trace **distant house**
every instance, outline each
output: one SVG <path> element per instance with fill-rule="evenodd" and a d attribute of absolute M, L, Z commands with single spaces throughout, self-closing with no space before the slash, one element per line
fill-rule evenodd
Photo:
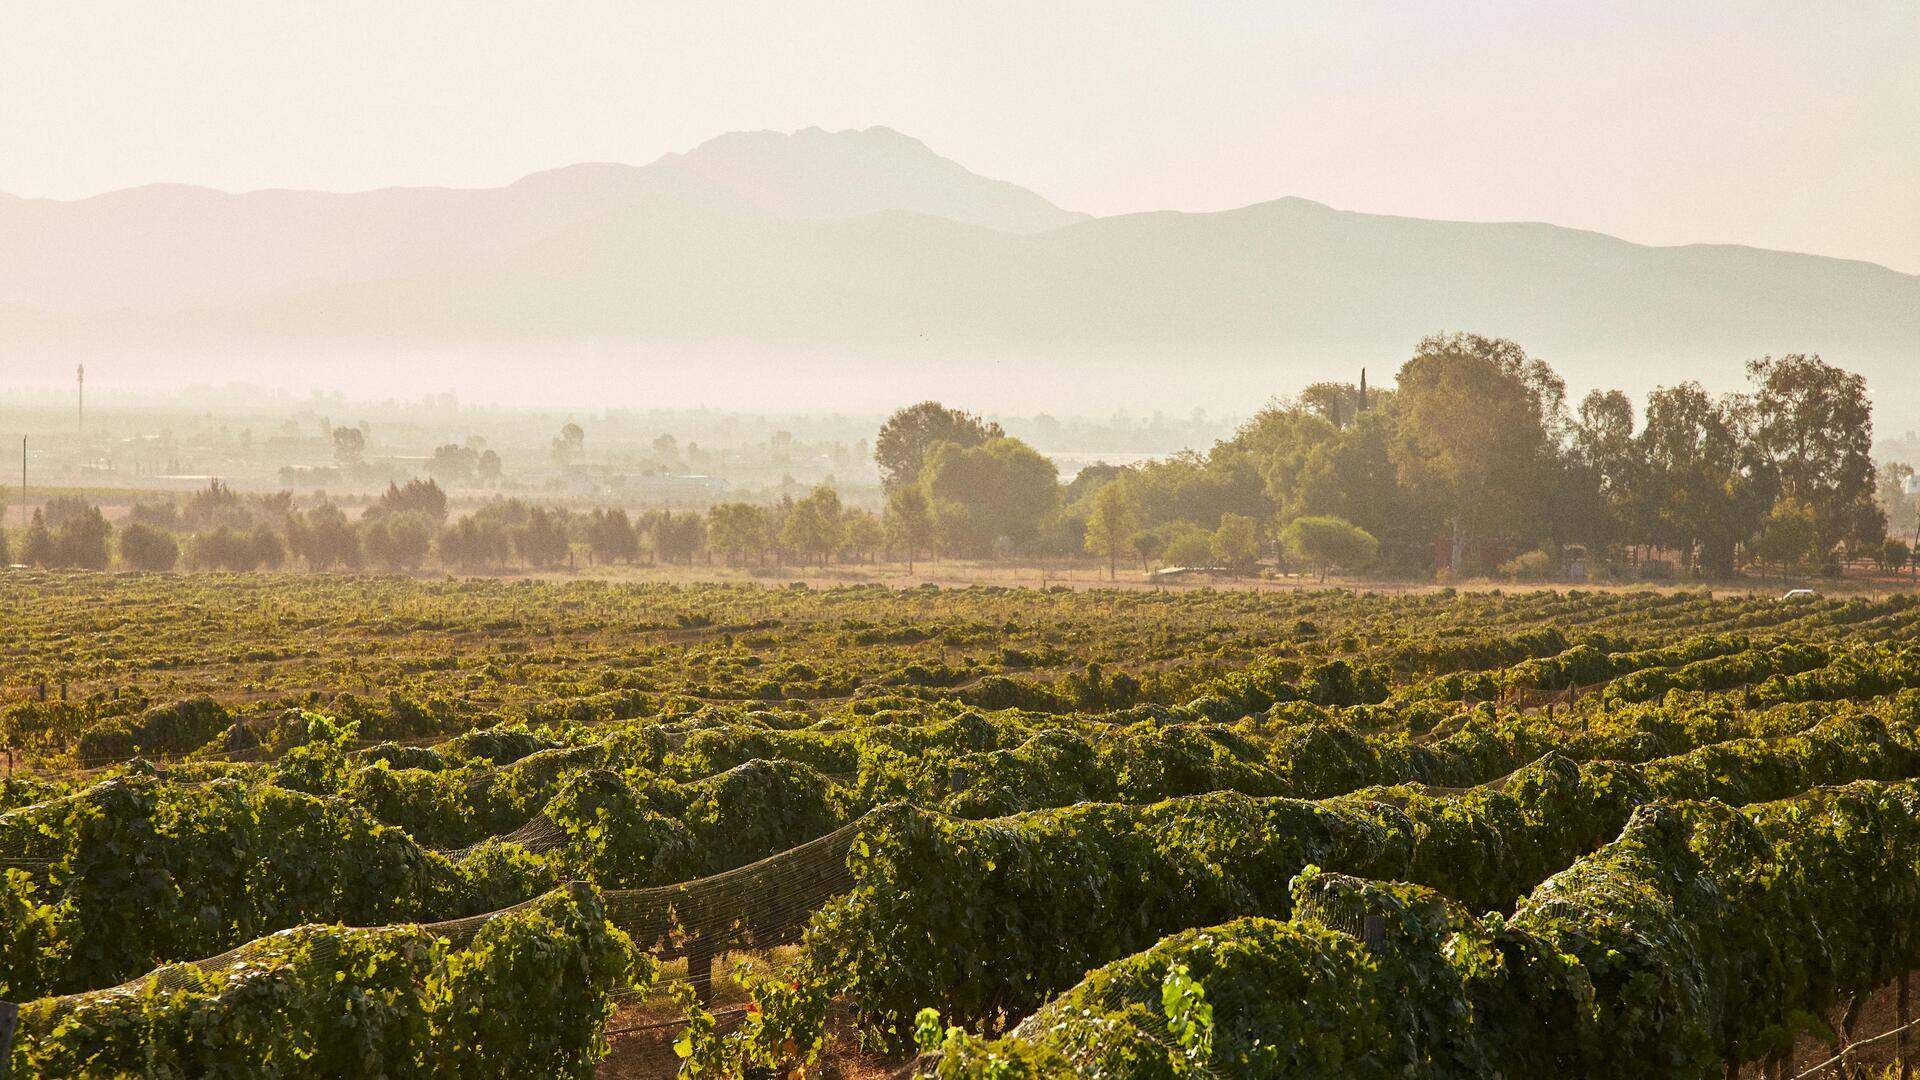
<path fill-rule="evenodd" d="M 342 472 L 338 467 L 330 465 L 290 465 L 279 468 L 278 475 L 281 484 L 288 487 L 307 489 L 331 487 L 340 484 L 343 478 Z"/>
<path fill-rule="evenodd" d="M 1519 552 L 1518 546 L 1509 541 L 1495 540 L 1482 541 L 1470 540 L 1464 546 L 1462 553 L 1463 562 L 1469 565 L 1478 565 L 1484 567 L 1497 567 L 1514 558 Z M 1443 570 L 1455 569 L 1453 562 L 1453 542 L 1450 536 L 1436 536 L 1433 541 L 1434 563 L 1436 569 Z"/>
<path fill-rule="evenodd" d="M 560 481 L 562 489 L 569 495 L 582 498 L 596 497 L 602 494 L 602 484 L 592 477 L 577 471 L 567 473 Z"/>
<path fill-rule="evenodd" d="M 1154 583 L 1163 583 L 1181 580 L 1190 576 L 1201 574 L 1222 576 L 1232 574 L 1232 568 L 1219 566 L 1170 566 L 1157 569 L 1147 575 L 1147 581 Z"/>
<path fill-rule="evenodd" d="M 621 475 L 610 478 L 610 486 L 624 497 L 642 503 L 655 503 L 671 505 L 704 505 L 724 498 L 729 486 L 726 480 L 706 475 Z"/>

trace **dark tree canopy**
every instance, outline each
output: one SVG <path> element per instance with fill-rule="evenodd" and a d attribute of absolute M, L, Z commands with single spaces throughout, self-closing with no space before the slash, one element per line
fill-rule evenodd
<path fill-rule="evenodd" d="M 119 544 L 121 560 L 132 569 L 157 572 L 171 570 L 177 564 L 180 553 L 177 541 L 171 533 L 153 525 L 135 521 L 125 526 L 120 533 Z"/>
<path fill-rule="evenodd" d="M 360 538 L 341 510 L 330 503 L 323 503 L 299 518 L 289 521 L 288 547 L 313 570 L 329 570 L 337 567 L 357 568 L 363 559 Z"/>
<path fill-rule="evenodd" d="M 918 486 L 904 486 L 894 489 L 889 498 L 885 514 L 884 525 L 889 542 L 899 546 L 905 553 L 910 569 L 917 553 L 932 541 L 934 533 L 933 511 L 924 490 Z"/>
<path fill-rule="evenodd" d="M 934 401 L 926 401 L 897 411 L 882 425 L 875 442 L 874 456 L 881 473 L 883 486 L 888 490 L 918 481 L 929 449 L 937 443 L 950 443 L 963 448 L 971 448 L 1005 435 L 1000 425 L 963 411 L 948 408 Z"/>
<path fill-rule="evenodd" d="M 1543 361 L 1530 359 L 1515 342 L 1469 335 L 1426 338 L 1399 372 L 1397 394 L 1398 431 L 1390 451 L 1400 485 L 1436 519 L 1445 523 L 1451 535 L 1456 564 L 1469 540 L 1540 530 L 1557 477 L 1558 442 L 1565 427 L 1564 384 Z"/>
<path fill-rule="evenodd" d="M 1777 485 L 1770 469 L 1749 436 L 1753 414 L 1746 400 L 1735 395 L 1713 400 L 1697 382 L 1655 391 L 1648 400 L 1645 424 L 1638 441 L 1646 476 L 1637 513 L 1649 539 L 1668 547 L 1690 552 L 1697 544 L 1709 575 L 1731 575 L 1735 545 L 1755 535 L 1772 502 Z"/>
<path fill-rule="evenodd" d="M 56 568 L 105 569 L 110 561 L 109 541 L 113 532 L 99 509 L 76 496 L 58 496 L 49 500 L 44 509 L 35 512 L 22 552 L 21 561 L 31 565 Z"/>
<path fill-rule="evenodd" d="M 367 441 L 366 434 L 362 429 L 342 426 L 334 429 L 332 435 L 335 457 L 338 464 L 344 467 L 353 468 L 362 464 Z"/>
<path fill-rule="evenodd" d="M 1020 549 L 1031 543 L 1047 515 L 1056 507 L 1058 499 L 1057 469 L 1052 462 L 1017 439 L 998 437 L 970 448 L 952 443 L 935 443 L 926 460 L 923 480 L 934 514 L 941 548 L 983 555 L 1004 542 Z"/>
<path fill-rule="evenodd" d="M 1714 394 L 1692 381 L 1657 389 L 1637 405 L 1619 390 L 1594 390 L 1571 411 L 1562 379 L 1512 340 L 1453 333 L 1422 339 L 1389 388 L 1322 381 L 1270 404 L 1213 447 L 1135 459 L 1162 446 L 1127 446 L 1127 465 L 1090 464 L 1063 486 L 1052 460 L 984 418 L 927 400 L 891 414 L 874 443 L 882 492 L 786 479 L 763 501 L 731 501 L 702 510 L 567 508 L 500 496 L 449 523 L 448 485 L 498 484 L 503 462 L 478 436 L 437 446 L 423 477 L 388 483 L 392 461 L 368 460 L 369 428 L 325 426 L 353 492 L 386 488 L 355 521 L 319 493 L 304 512 L 289 491 L 243 494 L 217 479 L 192 494 L 145 496 L 117 532 L 85 497 L 51 493 L 26 529 L 0 539 L 0 555 L 47 568 L 188 568 L 250 570 L 295 561 L 311 569 L 419 569 L 435 556 L 444 568 L 663 562 L 863 561 L 884 546 L 893 558 L 1098 555 L 1116 577 L 1123 560 L 1248 568 L 1278 548 L 1325 572 L 1328 544 L 1368 536 L 1363 562 L 1397 574 L 1502 572 L 1511 576 L 1644 575 L 1725 578 L 1749 570 L 1843 574 L 1849 565 L 1910 566 L 1920 520 L 1908 466 L 1872 461 L 1872 403 L 1863 380 L 1812 355 L 1766 356 L 1748 363 L 1746 392 Z M 620 465 L 618 448 L 590 464 L 582 426 L 569 422 L 552 441 L 554 463 L 571 475 L 544 490 L 567 492 Z M 653 471 L 712 460 L 693 443 L 660 434 L 642 454 Z M 836 447 L 829 461 L 836 475 L 867 453 L 865 444 Z M 775 432 L 769 447 L 796 451 L 792 433 Z M 515 461 L 539 469 L 523 443 Z"/>
<path fill-rule="evenodd" d="M 1878 545 L 1885 537 L 1887 520 L 1875 501 L 1875 471 L 1871 455 L 1872 412 L 1864 379 L 1823 362 L 1819 356 L 1795 355 L 1751 361 L 1747 370 L 1755 386 L 1752 402 L 1753 438 L 1777 475 L 1783 496 L 1802 502 L 1812 513 L 1815 544 L 1823 553 L 1844 542 L 1864 548 Z"/>
<path fill-rule="evenodd" d="M 479 451 L 471 447 L 450 443 L 437 446 L 426 468 L 434 478 L 456 486 L 470 482 L 478 469 L 480 457 Z"/>
<path fill-rule="evenodd" d="M 369 518 L 378 518 L 407 513 L 418 513 L 429 519 L 436 527 L 446 519 L 448 511 L 447 496 L 435 480 L 410 479 L 404 486 L 391 483 L 378 501 L 366 511 Z"/>

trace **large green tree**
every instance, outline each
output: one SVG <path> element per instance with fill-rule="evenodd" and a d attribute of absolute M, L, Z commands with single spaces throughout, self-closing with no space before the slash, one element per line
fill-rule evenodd
<path fill-rule="evenodd" d="M 1225 512 L 1259 514 L 1267 508 L 1257 457 L 1234 445 L 1222 444 L 1208 454 L 1189 451 L 1134 466 L 1129 471 L 1132 490 L 1140 502 L 1142 521 L 1149 526 L 1171 521 L 1190 521 L 1210 531 Z"/>
<path fill-rule="evenodd" d="M 934 520 L 931 505 L 924 490 L 917 486 L 898 487 L 890 494 L 884 520 L 884 527 L 890 543 L 904 548 L 909 574 L 913 572 L 916 553 L 928 546 L 934 536 Z"/>
<path fill-rule="evenodd" d="M 1879 466 L 1876 476 L 1876 499 L 1886 517 L 1890 537 L 1906 540 L 1914 539 L 1917 524 L 1920 520 L 1920 496 L 1907 492 L 1916 471 L 1911 465 L 1903 462 L 1887 462 Z"/>
<path fill-rule="evenodd" d="M 1109 580 L 1117 580 L 1117 563 L 1121 555 L 1130 551 L 1132 539 L 1140 527 L 1139 503 L 1125 480 L 1117 480 L 1099 489 L 1093 497 L 1084 538 L 1084 546 L 1089 553 L 1106 557 L 1109 564 Z"/>
<path fill-rule="evenodd" d="M 771 542 L 770 527 L 765 508 L 754 504 L 736 501 L 717 505 L 709 509 L 707 530 L 710 549 L 721 554 L 730 566 L 748 555 L 759 561 Z"/>
<path fill-rule="evenodd" d="M 1778 477 L 1782 495 L 1802 502 L 1813 514 L 1816 548 L 1823 559 L 1842 542 L 1864 550 L 1878 545 L 1886 536 L 1886 518 L 1874 499 L 1875 477 L 1871 454 L 1872 412 L 1864 379 L 1826 363 L 1819 356 L 1796 354 L 1778 358 L 1764 357 L 1747 365 L 1752 383 L 1753 438 Z"/>
<path fill-rule="evenodd" d="M 421 511 L 410 510 L 373 517 L 363 525 L 361 543 L 366 555 L 388 570 L 411 571 L 416 569 L 426 560 L 435 530 L 433 521 Z"/>
<path fill-rule="evenodd" d="M 700 513 L 691 511 L 677 515 L 669 510 L 648 511 L 636 526 L 636 531 L 644 528 L 651 551 L 662 562 L 681 562 L 690 564 L 706 542 L 706 521 Z"/>
<path fill-rule="evenodd" d="M 1210 541 L 1210 553 L 1217 564 L 1228 566 L 1238 573 L 1243 572 L 1254 565 L 1259 553 L 1256 523 L 1252 517 L 1229 513 L 1223 516 Z"/>
<path fill-rule="evenodd" d="M 842 507 L 838 494 L 831 486 L 817 485 L 810 494 L 794 503 L 782 526 L 781 540 L 787 547 L 803 556 L 816 559 L 823 565 L 840 544 L 843 536 Z"/>
<path fill-rule="evenodd" d="M 509 532 L 515 550 L 521 559 L 532 568 L 551 568 L 569 560 L 571 545 L 565 510 L 532 507 L 528 512 L 524 523 Z"/>
<path fill-rule="evenodd" d="M 1594 390 L 1583 400 L 1572 428 L 1568 472 L 1575 494 L 1590 496 L 1589 505 L 1579 508 L 1578 537 L 1591 546 L 1613 545 L 1622 542 L 1644 524 L 1638 517 L 1637 493 L 1644 481 L 1644 468 L 1635 438 L 1636 417 L 1632 403 L 1623 392 Z"/>
<path fill-rule="evenodd" d="M 929 451 L 937 444 L 946 443 L 965 448 L 975 447 L 1005 435 L 1000 425 L 969 413 L 946 407 L 935 401 L 925 401 L 896 411 L 881 426 L 874 445 L 874 456 L 880 470 L 883 487 L 889 491 L 919 481 Z"/>
<path fill-rule="evenodd" d="M 1060 494 L 1056 468 L 1052 462 L 1018 439 L 999 437 L 969 448 L 952 443 L 936 443 L 928 452 L 922 478 L 936 517 L 936 529 L 944 546 L 984 555 L 1004 543 L 1020 549 L 1031 544 L 1043 520 L 1055 509 Z"/>
<path fill-rule="evenodd" d="M 112 530 L 99 509 L 91 505 L 83 505 L 75 511 L 65 514 L 53 529 L 54 565 L 98 570 L 107 568 L 110 560 L 109 542 Z M 49 519 L 53 516 L 49 502 Z"/>
<path fill-rule="evenodd" d="M 311 570 L 321 571 L 339 567 L 356 568 L 361 564 L 362 552 L 359 537 L 341 510 L 330 502 L 324 502 L 305 513 L 289 519 L 288 545 L 296 556 L 305 561 Z"/>
<path fill-rule="evenodd" d="M 1760 561 L 1777 563 L 1783 576 L 1789 573 L 1806 557 L 1818 554 L 1817 515 L 1813 508 L 1790 495 L 1777 500 L 1768 513 L 1761 530 L 1751 544 L 1752 552 Z"/>
<path fill-rule="evenodd" d="M 1559 472 L 1559 441 L 1565 431 L 1564 384 L 1544 362 L 1529 358 L 1515 342 L 1471 335 L 1426 338 L 1399 372 L 1396 396 L 1398 423 L 1390 454 L 1401 486 L 1446 527 L 1451 536 L 1452 562 L 1458 566 L 1469 543 L 1483 539 L 1538 535 L 1552 516 L 1548 508 Z"/>
<path fill-rule="evenodd" d="M 1285 498 L 1277 500 L 1283 513 L 1330 516 L 1345 518 L 1378 537 L 1404 531 L 1403 499 L 1391 453 L 1394 430 L 1391 414 L 1371 410 L 1341 430 L 1335 437 L 1316 444 L 1306 455 Z M 1276 492 L 1269 477 L 1270 492 Z"/>
<path fill-rule="evenodd" d="M 867 561 L 873 551 L 882 546 L 885 541 L 885 531 L 879 517 L 869 511 L 849 508 L 843 515 L 839 549 L 844 556 L 849 556 L 859 561 Z"/>
<path fill-rule="evenodd" d="M 1378 555 L 1378 542 L 1371 534 L 1341 519 L 1323 516 L 1308 516 L 1295 519 L 1287 524 L 1280 534 L 1281 545 L 1288 555 L 1305 564 L 1319 568 L 1321 582 L 1325 580 L 1332 568 L 1358 569 L 1370 564 Z"/>
<path fill-rule="evenodd" d="M 631 563 L 638 559 L 640 553 L 639 538 L 626 511 L 618 508 L 610 509 L 599 508 L 591 512 L 582 523 L 583 532 L 591 557 L 597 562 L 610 564 L 617 560 Z"/>
<path fill-rule="evenodd" d="M 1317 382 L 1309 385 L 1299 392 L 1296 400 L 1298 407 L 1316 414 L 1335 428 L 1343 428 L 1356 421 L 1361 411 L 1359 391 L 1354 384 L 1335 382 Z"/>
<path fill-rule="evenodd" d="M 1755 535 L 1773 503 L 1777 485 L 1770 467 L 1751 439 L 1752 415 L 1750 404 L 1741 396 L 1712 397 L 1696 382 L 1656 390 L 1649 396 L 1643 429 L 1637 438 L 1640 460 L 1645 470 L 1636 512 L 1647 540 L 1678 550 L 1690 561 L 1696 549 L 1707 576 L 1731 577 L 1736 549 Z"/>

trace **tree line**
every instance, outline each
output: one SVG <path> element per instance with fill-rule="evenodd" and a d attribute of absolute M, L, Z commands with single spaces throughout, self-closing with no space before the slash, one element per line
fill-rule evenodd
<path fill-rule="evenodd" d="M 0 559 L 43 568 L 238 571 L 282 569 L 415 571 L 435 560 L 447 569 L 478 570 L 650 562 L 691 564 L 702 557 L 735 565 L 869 560 L 887 541 L 878 515 L 842 506 L 836 491 L 823 485 L 804 497 L 769 505 L 729 502 L 702 513 L 598 508 L 585 513 L 513 499 L 497 499 L 457 519 L 450 517 L 447 496 L 433 479 L 394 484 L 355 521 L 329 500 L 301 510 L 290 492 L 243 495 L 217 480 L 182 503 L 158 501 L 135 505 L 117 529 L 96 506 L 75 495 L 56 496 L 33 514 L 30 526 L 11 545 L 0 531 Z"/>
<path fill-rule="evenodd" d="M 927 402 L 894 414 L 875 444 L 893 518 L 929 521 L 923 537 L 937 547 L 980 552 L 984 542 L 1039 553 L 1090 552 L 1107 560 L 1245 569 L 1263 552 L 1308 570 L 1376 568 L 1394 574 L 1556 576 L 1582 564 L 1590 575 L 1632 570 L 1719 579 L 1746 569 L 1839 573 L 1846 562 L 1868 561 L 1890 571 L 1909 565 L 1914 552 L 1889 529 L 1889 511 L 1905 529 L 1915 524 L 1904 464 L 1877 470 L 1871 457 L 1872 411 L 1864 380 L 1810 355 L 1764 357 L 1747 364 L 1748 389 L 1714 396 L 1694 381 L 1654 390 L 1640 409 L 1621 391 L 1594 391 L 1573 408 L 1562 377 L 1511 340 L 1459 334 L 1423 339 L 1388 389 L 1326 381 L 1267 407 L 1212 449 L 1129 467 L 1095 465 L 1057 488 L 1036 455 L 989 423 Z"/>
<path fill-rule="evenodd" d="M 928 400 L 896 411 L 880 428 L 873 448 L 886 502 L 878 513 L 845 504 L 830 485 L 772 503 L 724 502 L 702 513 L 604 508 L 585 513 L 500 498 L 450 523 L 446 495 L 431 478 L 393 486 L 356 522 L 328 502 L 300 511 L 289 493 L 242 496 L 217 481 L 185 502 L 137 505 L 116 536 L 120 564 L 137 569 L 250 569 L 302 564 L 312 569 L 417 569 L 433 558 L 454 569 L 634 562 L 812 565 L 874 559 L 1067 557 L 1092 554 L 1116 574 L 1121 561 L 1248 573 L 1264 558 L 1323 576 L 1334 567 L 1406 576 L 1669 574 L 1720 579 L 1749 570 L 1839 573 L 1849 561 L 1900 570 L 1914 553 L 1888 526 L 1915 527 L 1906 465 L 1877 469 L 1870 456 L 1872 416 L 1864 380 L 1810 355 L 1767 356 L 1747 364 L 1748 388 L 1715 396 L 1693 381 L 1654 390 L 1639 408 L 1621 391 L 1595 391 L 1572 407 L 1562 377 L 1510 340 L 1460 334 L 1423 339 L 1388 388 L 1324 381 L 1267 406 L 1215 447 L 1130 466 L 1093 465 L 1063 484 L 1052 461 L 990 420 Z M 108 567 L 116 531 L 82 499 L 52 499 L 19 540 L 18 561 L 44 566 Z"/>

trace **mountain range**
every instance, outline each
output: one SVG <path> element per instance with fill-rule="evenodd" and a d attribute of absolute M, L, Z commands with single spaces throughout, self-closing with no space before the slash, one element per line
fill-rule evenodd
<path fill-rule="evenodd" d="M 1294 197 L 1213 213 L 1148 212 L 1096 218 L 1064 209 L 1019 186 L 978 175 L 889 128 L 733 133 L 643 166 L 586 163 L 534 174 L 497 189 L 398 188 L 348 194 L 279 190 L 234 194 L 181 185 L 152 185 L 70 202 L 0 196 L 0 356 L 168 353 L 350 354 L 357 350 L 481 350 L 492 356 L 578 343 L 698 346 L 706 357 L 737 357 L 743 375 L 781 349 L 856 356 L 878 365 L 989 358 L 1026 369 L 1059 364 L 1077 380 L 1113 368 L 1186 375 L 1218 387 L 1222 370 L 1263 379 L 1250 400 L 1365 363 L 1390 372 L 1423 334 L 1456 329 L 1513 337 L 1581 385 L 1618 385 L 1634 391 L 1688 377 L 1731 388 L 1748 357 L 1811 351 L 1866 375 L 1893 423 L 1920 423 L 1920 405 L 1904 377 L 1920 360 L 1920 277 L 1857 261 L 1716 244 L 1655 247 L 1552 224 L 1452 222 L 1349 212 Z"/>

